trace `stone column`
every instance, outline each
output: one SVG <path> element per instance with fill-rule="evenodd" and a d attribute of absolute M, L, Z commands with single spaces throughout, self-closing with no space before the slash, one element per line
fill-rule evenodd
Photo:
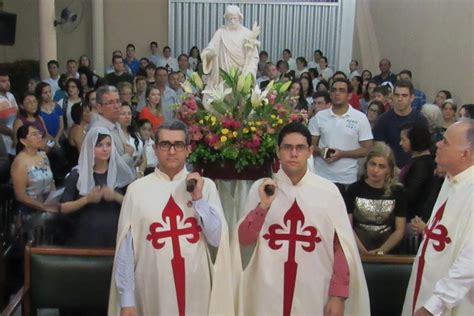
<path fill-rule="evenodd" d="M 103 76 L 105 71 L 104 62 L 105 55 L 104 52 L 104 0 L 93 0 L 92 3 L 92 46 L 93 52 L 92 56 L 93 66 L 96 72 L 99 76 Z"/>
<path fill-rule="evenodd" d="M 49 77 L 49 73 L 47 67 L 47 62 L 52 59 L 57 60 L 57 41 L 56 30 L 54 26 L 55 14 L 55 1 L 47 0 L 38 0 L 39 41 L 40 55 L 40 76 L 43 80 Z"/>

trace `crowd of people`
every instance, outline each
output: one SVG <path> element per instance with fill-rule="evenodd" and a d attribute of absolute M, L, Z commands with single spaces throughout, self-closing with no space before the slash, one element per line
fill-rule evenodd
<path fill-rule="evenodd" d="M 61 74 L 59 62 L 53 60 L 48 63 L 50 77 L 40 81 L 31 80 L 23 96 L 13 96 L 10 92 L 9 74 L 0 69 L 0 180 L 4 183 L 12 183 L 17 203 L 16 211 L 23 227 L 41 212 L 66 214 L 73 221 L 73 228 L 61 239 L 61 243 L 72 246 L 115 247 L 117 235 L 120 244 L 118 260 L 123 260 L 126 274 L 133 256 L 133 226 L 148 230 L 131 216 L 119 224 L 120 208 L 128 212 L 142 202 L 123 199 L 128 187 L 138 196 L 147 194 L 147 186 L 161 186 L 158 182 L 191 177 L 167 160 L 170 153 L 185 154 L 190 140 L 178 137 L 183 130 L 176 118 L 173 105 L 179 103 L 184 93 L 181 84 L 195 72 L 202 74 L 202 61 L 197 47 L 174 58 L 170 47 L 164 47 L 161 56 L 156 42 L 150 42 L 151 56 L 136 59 L 134 44 L 127 45 L 125 57 L 120 50 L 113 51 L 112 62 L 103 76 L 94 72 L 91 60 L 84 54 L 77 60 L 68 59 L 65 73 Z M 278 156 L 297 154 L 311 148 L 315 173 L 326 180 L 316 186 L 321 189 L 333 182 L 342 195 L 359 253 L 363 255 L 383 255 L 393 253 L 416 253 L 423 232 L 430 217 L 447 170 L 435 162 L 436 147 L 445 146 L 446 138 L 442 135 L 463 118 L 474 119 L 474 104 L 457 105 L 449 90 L 441 90 L 430 98 L 413 86 L 413 73 L 406 69 L 394 74 L 389 59 L 382 59 L 379 65 L 380 73 L 373 76 L 371 71 L 360 68 L 357 60 L 351 61 L 349 74 L 329 68 L 329 59 L 318 49 L 310 61 L 301 56 L 294 59 L 289 49 L 285 49 L 276 64 L 268 60 L 268 53 L 261 50 L 255 84 L 263 89 L 272 81 L 291 81 L 287 102 L 295 109 L 308 111 L 309 120 L 307 126 L 310 136 L 309 144 L 282 147 L 289 138 L 279 139 Z M 238 237 L 242 245 L 254 244 L 264 223 L 256 218 L 264 218 L 274 200 L 263 194 L 264 188 L 260 183 L 250 195 L 261 201 L 258 207 L 249 213 L 240 227 Z M 214 247 L 221 247 L 226 230 L 220 206 L 207 202 L 196 208 L 207 242 Z M 213 196 L 215 187 L 194 173 L 190 175 L 198 182 L 198 193 Z M 123 287 L 125 281 L 116 279 L 122 306 L 127 306 L 126 293 L 130 294 L 130 285 Z M 156 171 L 160 180 L 133 181 Z M 287 133 L 298 133 L 306 137 L 306 131 L 297 129 Z M 264 180 L 265 185 L 281 185 L 272 180 Z M 203 279 L 194 281 L 207 291 Z M 169 194 L 162 197 L 164 207 L 168 202 Z M 202 200 L 202 196 L 193 196 L 192 201 Z M 405 248 L 403 240 L 415 246 Z M 32 236 L 32 231 L 24 231 L 25 235 Z M 203 272 L 207 263 L 201 261 Z M 339 263 L 347 268 L 347 261 Z M 164 168 L 155 170 L 162 163 Z M 347 246 L 345 238 L 341 243 Z"/>

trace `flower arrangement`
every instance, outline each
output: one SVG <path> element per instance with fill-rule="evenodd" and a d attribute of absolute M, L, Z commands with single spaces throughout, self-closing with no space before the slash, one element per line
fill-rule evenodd
<path fill-rule="evenodd" d="M 287 101 L 285 94 L 292 82 L 281 83 L 272 81 L 262 92 L 257 85 L 252 90 L 253 78 L 252 74 L 242 75 L 239 70 L 232 69 L 227 73 L 221 69 L 220 74 L 223 81 L 217 86 L 213 88 L 205 87 L 202 80 L 197 73 L 193 73 L 190 79 L 183 84 L 184 95 L 182 104 L 175 105 L 178 117 L 188 125 L 191 137 L 192 152 L 188 159 L 191 164 L 196 165 L 225 161 L 232 161 L 238 172 L 249 166 L 262 166 L 267 163 L 271 163 L 274 159 L 278 133 L 283 126 L 293 121 L 307 121 L 307 111 L 293 110 Z"/>

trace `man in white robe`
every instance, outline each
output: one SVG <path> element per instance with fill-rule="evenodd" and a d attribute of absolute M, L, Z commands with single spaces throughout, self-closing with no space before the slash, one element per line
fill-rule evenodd
<path fill-rule="evenodd" d="M 217 30 L 207 47 L 202 51 L 201 56 L 203 64 L 203 73 L 208 74 L 207 81 L 207 86 L 211 88 L 215 87 L 222 81 L 220 77 L 219 70 L 221 69 L 227 72 L 233 67 L 239 70 L 244 74 L 251 73 L 255 80 L 257 71 L 259 58 L 258 53 L 258 42 L 255 37 L 259 34 L 259 31 L 254 32 L 244 27 L 240 24 L 244 17 L 237 6 L 231 5 L 226 8 L 226 12 L 224 16 L 226 20 L 226 25 Z"/>
<path fill-rule="evenodd" d="M 426 226 L 421 244 L 416 257 L 406 295 L 403 311 L 404 316 L 413 315 L 417 316 L 432 315 L 472 315 L 474 311 L 474 232 L 473 228 L 474 218 L 474 203 L 473 199 L 474 185 L 474 120 L 464 120 L 450 126 L 445 133 L 443 139 L 437 143 L 436 161 L 439 168 L 446 171 L 447 175 L 433 209 L 432 215 Z"/>
<path fill-rule="evenodd" d="M 307 160 L 312 154 L 311 135 L 307 128 L 300 123 L 291 123 L 282 129 L 279 136 L 277 152 L 282 168 L 276 175 L 274 179 L 266 178 L 257 181 L 250 190 L 246 211 L 251 211 L 240 221 L 233 245 L 234 265 L 237 288 L 237 311 L 239 315 L 344 315 L 344 309 L 346 315 L 370 315 L 370 307 L 367 288 L 359 255 L 342 197 L 335 185 L 307 170 Z M 241 250 L 246 251 L 244 246 L 255 246 L 249 264 L 242 270 Z M 267 185 L 274 186 L 275 190 L 273 194 L 269 193 Z"/>
<path fill-rule="evenodd" d="M 157 131 L 155 152 L 160 164 L 153 173 L 132 183 L 128 188 L 122 205 L 117 236 L 117 251 L 114 264 L 108 314 L 113 316 L 156 315 L 233 315 L 233 306 L 228 232 L 217 190 L 211 179 L 203 178 L 197 173 L 189 173 L 185 168 L 185 161 L 190 151 L 189 136 L 185 125 L 180 121 L 170 121 L 161 125 Z M 210 246 L 217 250 L 214 263 L 211 260 Z M 190 181 L 194 181 L 193 188 L 188 188 Z"/>

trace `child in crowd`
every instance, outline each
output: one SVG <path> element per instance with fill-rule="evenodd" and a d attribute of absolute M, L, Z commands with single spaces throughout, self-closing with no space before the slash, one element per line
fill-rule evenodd
<path fill-rule="evenodd" d="M 153 134 L 152 125 L 150 121 L 146 119 L 142 119 L 138 121 L 138 127 L 140 136 L 144 144 L 144 149 L 147 161 L 147 165 L 144 173 L 146 175 L 153 172 L 158 163 L 158 161 L 154 151 L 154 147 L 155 143 L 152 138 Z"/>

